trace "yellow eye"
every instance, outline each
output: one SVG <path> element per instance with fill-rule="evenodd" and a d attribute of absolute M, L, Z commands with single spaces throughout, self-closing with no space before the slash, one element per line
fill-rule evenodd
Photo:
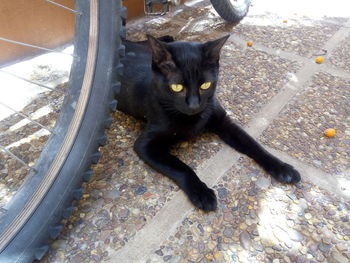
<path fill-rule="evenodd" d="M 183 85 L 179 84 L 171 84 L 170 87 L 172 90 L 172 91 L 176 92 L 180 92 L 184 89 Z"/>
<path fill-rule="evenodd" d="M 200 87 L 200 89 L 205 90 L 209 89 L 211 85 L 211 82 L 207 82 L 203 83 Z"/>

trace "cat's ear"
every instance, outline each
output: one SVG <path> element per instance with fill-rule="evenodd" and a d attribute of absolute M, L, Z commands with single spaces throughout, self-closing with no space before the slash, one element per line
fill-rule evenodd
<path fill-rule="evenodd" d="M 147 35 L 149 45 L 151 49 L 152 53 L 152 62 L 156 65 L 157 65 L 159 69 L 164 70 L 171 69 L 169 68 L 175 67 L 175 64 L 172 59 L 171 53 L 167 50 L 166 45 L 164 42 L 162 42 L 150 35 Z"/>
<path fill-rule="evenodd" d="M 220 55 L 220 53 L 221 49 L 229 37 L 230 36 L 229 34 L 225 36 L 216 40 L 207 42 L 203 44 L 203 50 L 205 58 L 207 59 L 209 63 L 214 63 L 218 62 Z"/>

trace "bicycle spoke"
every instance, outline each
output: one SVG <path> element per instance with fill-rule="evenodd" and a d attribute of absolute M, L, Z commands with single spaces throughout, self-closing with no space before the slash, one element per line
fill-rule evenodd
<path fill-rule="evenodd" d="M 53 134 L 54 134 L 52 130 L 52 129 L 49 128 L 32 119 L 27 115 L 20 112 L 5 104 L 1 102 L 0 101 L 0 105 L 1 105 L 14 112 L 25 118 L 41 127 L 42 128 L 48 131 Z"/>
<path fill-rule="evenodd" d="M 20 158 L 4 147 L 0 145 L 0 150 L 4 152 L 10 156 L 14 159 L 21 163 L 24 167 L 25 166 L 31 170 L 37 171 L 32 167 L 30 166 L 24 161 Z"/>
<path fill-rule="evenodd" d="M 76 10 L 70 8 L 66 6 L 60 4 L 51 0 L 44 0 L 46 1 L 62 8 L 70 11 L 77 14 L 81 15 L 82 13 Z"/>
<path fill-rule="evenodd" d="M 0 69 L 0 72 L 10 75 L 14 77 L 22 80 L 35 85 L 48 89 L 52 91 L 56 91 L 63 94 L 64 93 L 54 88 L 52 88 L 46 85 L 33 81 L 27 79 L 22 77 L 6 71 Z"/>
<path fill-rule="evenodd" d="M 25 46 L 47 51 L 52 52 L 59 53 L 75 57 L 77 57 L 73 54 L 67 53 L 65 52 L 52 49 L 50 49 L 43 47 L 26 43 L 24 42 L 17 41 L 5 38 L 0 37 L 0 40 L 3 41 L 8 42 L 14 44 Z"/>

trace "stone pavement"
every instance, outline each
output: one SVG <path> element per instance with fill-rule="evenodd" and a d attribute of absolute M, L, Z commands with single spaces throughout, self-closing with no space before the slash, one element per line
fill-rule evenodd
<path fill-rule="evenodd" d="M 169 34 L 180 40 L 204 41 L 232 33 L 222 52 L 218 96 L 232 118 L 263 144 L 268 150 L 296 167 L 302 175 L 302 181 L 295 186 L 283 185 L 275 181 L 250 159 L 232 150 L 213 135 L 205 134 L 196 140 L 178 143 L 172 151 L 197 171 L 198 175 L 217 192 L 219 203 L 217 212 L 205 213 L 194 208 L 174 183 L 145 165 L 132 150 L 133 143 L 143 124 L 119 112 L 114 113 L 114 123 L 108 132 L 109 144 L 103 148 L 101 162 L 94 167 L 95 173 L 93 180 L 85 186 L 86 191 L 61 235 L 52 244 L 52 249 L 42 262 L 95 262 L 146 263 L 169 262 L 174 263 L 197 262 L 320 262 L 343 263 L 350 262 L 350 76 L 350 15 L 346 15 L 345 1 L 332 1 L 332 7 L 321 1 L 260 1 L 252 6 L 248 16 L 237 26 L 227 25 L 215 14 L 208 0 L 189 2 L 174 12 L 162 17 L 143 18 L 129 23 L 128 39 L 144 39 L 146 32 L 158 36 Z M 326 128 L 334 128 L 338 132 L 334 138 L 327 138 L 322 134 Z M 315 58 L 321 54 L 324 58 L 323 64 L 315 64 Z M 253 41 L 253 47 L 247 47 L 247 41 Z"/>

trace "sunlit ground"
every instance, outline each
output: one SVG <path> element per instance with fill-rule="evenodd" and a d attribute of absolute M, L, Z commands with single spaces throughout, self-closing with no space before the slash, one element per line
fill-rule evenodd
<path fill-rule="evenodd" d="M 3 71 L 17 75 L 23 78 L 43 84 L 44 84 L 54 89 L 57 84 L 67 81 L 72 61 L 72 56 L 60 53 L 52 52 L 35 57 L 6 67 L 0 68 Z M 0 71 L 1 94 L 0 101 L 10 107 L 18 111 L 22 109 L 27 105 L 41 93 L 49 91 L 46 89 L 34 84 L 32 84 Z M 13 113 L 13 111 L 0 105 L 0 121 Z M 73 46 L 70 46 L 62 51 L 69 54 L 73 54 Z"/>
<path fill-rule="evenodd" d="M 27 145 L 38 151 L 38 147 L 43 147 L 44 143 L 38 145 L 38 141 L 42 141 L 42 138 L 47 138 L 50 134 L 49 129 L 53 127 L 56 119 L 49 119 L 44 126 L 48 129 L 42 128 L 38 130 L 31 131 L 32 120 L 37 121 L 43 120 L 47 116 L 54 112 L 54 104 L 58 101 L 52 102 L 45 94 L 51 93 L 51 90 L 15 77 L 15 75 L 30 81 L 42 84 L 54 90 L 59 84 L 67 82 L 68 80 L 72 60 L 73 46 L 70 46 L 62 50 L 65 54 L 56 52 L 48 53 L 7 66 L 0 68 L 0 81 L 1 85 L 0 90 L 1 94 L 0 99 L 0 122 L 2 127 L 9 127 L 0 133 L 0 137 L 3 142 L 11 139 L 11 143 L 0 145 L 11 152 L 16 151 L 25 157 L 25 153 L 20 148 Z M 0 208 L 7 204 L 15 193 L 24 178 L 23 175 L 18 176 L 19 171 L 23 172 L 26 167 L 19 165 L 18 161 L 12 157 L 2 149 L 0 149 L 2 155 L 8 159 L 0 159 Z M 16 111 L 20 112 L 28 106 L 35 102 L 41 96 L 39 102 L 44 105 L 40 107 L 33 105 L 35 111 L 26 115 L 30 118 L 20 117 L 18 122 L 13 122 L 11 118 L 18 118 Z M 31 161 L 26 164 L 32 167 L 35 162 Z M 16 140 L 13 139 L 14 134 L 18 134 Z M 30 151 L 26 151 L 28 156 L 33 153 Z"/>

